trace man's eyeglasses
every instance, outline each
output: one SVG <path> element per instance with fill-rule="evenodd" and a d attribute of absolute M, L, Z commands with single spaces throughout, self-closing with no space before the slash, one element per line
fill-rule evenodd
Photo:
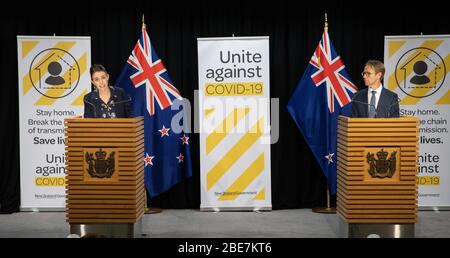
<path fill-rule="evenodd" d="M 372 74 L 376 74 L 374 73 L 367 72 L 363 72 L 361 73 L 362 77 L 367 76 L 365 75 L 370 76 Z"/>

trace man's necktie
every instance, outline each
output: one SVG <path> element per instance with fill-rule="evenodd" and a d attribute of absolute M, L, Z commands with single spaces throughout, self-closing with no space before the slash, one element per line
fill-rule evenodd
<path fill-rule="evenodd" d="M 369 113 L 369 118 L 371 118 L 375 117 L 376 112 L 375 107 L 376 100 L 375 97 L 376 91 L 372 91 L 372 95 L 370 100 Z"/>

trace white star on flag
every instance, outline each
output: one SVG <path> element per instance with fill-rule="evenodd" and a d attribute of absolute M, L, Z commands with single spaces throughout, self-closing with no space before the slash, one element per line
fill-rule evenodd
<path fill-rule="evenodd" d="M 178 163 L 184 162 L 184 157 L 180 152 L 179 156 L 175 157 L 178 159 Z"/>
<path fill-rule="evenodd" d="M 165 128 L 164 124 L 162 128 L 163 129 L 158 130 L 161 134 L 161 138 L 165 136 L 169 136 L 168 131 L 169 133 L 170 128 Z"/>
<path fill-rule="evenodd" d="M 324 156 L 328 161 L 328 164 L 333 163 L 333 159 L 334 153 L 329 153 L 328 155 Z"/>
<path fill-rule="evenodd" d="M 144 159 L 145 164 L 145 168 L 147 165 L 153 165 L 152 161 L 154 158 L 154 156 L 149 156 L 147 152 L 146 155 Z"/>
<path fill-rule="evenodd" d="M 190 137 L 187 137 L 186 135 L 182 135 L 184 136 L 180 138 L 182 141 L 183 146 L 185 144 L 189 145 L 187 144 L 189 144 L 188 141 Z"/>

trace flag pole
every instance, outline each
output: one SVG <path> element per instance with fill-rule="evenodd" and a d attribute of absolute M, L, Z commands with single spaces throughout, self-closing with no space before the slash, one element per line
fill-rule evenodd
<path fill-rule="evenodd" d="M 144 14 L 142 14 L 142 28 L 145 28 L 145 21 Z"/>
<path fill-rule="evenodd" d="M 145 197 L 144 195 L 145 201 L 145 214 L 153 214 L 162 212 L 162 210 L 161 208 L 153 207 L 149 207 L 148 205 L 147 198 L 148 192 L 145 186 L 144 185 L 145 193 Z M 142 29 L 146 29 L 145 20 L 144 14 L 142 14 Z"/>
<path fill-rule="evenodd" d="M 328 183 L 327 186 L 327 206 L 325 207 L 316 207 L 312 208 L 312 211 L 315 213 L 319 213 L 334 214 L 336 213 L 336 209 L 335 207 L 331 207 L 330 194 L 330 192 L 328 188 Z"/>
<path fill-rule="evenodd" d="M 162 209 L 161 208 L 153 207 L 149 207 L 148 205 L 147 198 L 148 192 L 146 188 L 145 187 L 144 185 L 145 194 L 144 199 L 145 197 L 145 212 L 143 213 L 147 214 L 151 214 L 160 213 L 162 212 Z"/>
<path fill-rule="evenodd" d="M 334 214 L 336 213 L 336 209 L 335 207 L 331 207 L 331 203 L 330 198 L 331 200 L 330 194 L 329 187 L 327 183 L 327 206 L 325 207 L 316 207 L 312 209 L 313 212 L 318 213 Z M 328 26 L 327 13 L 325 13 L 324 31 L 327 32 L 328 32 Z"/>
<path fill-rule="evenodd" d="M 142 30 L 146 29 L 145 18 L 143 13 L 142 16 L 142 29 L 141 27 Z"/>

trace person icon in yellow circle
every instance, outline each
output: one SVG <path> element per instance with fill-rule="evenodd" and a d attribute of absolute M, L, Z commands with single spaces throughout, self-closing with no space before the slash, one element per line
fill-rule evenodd
<path fill-rule="evenodd" d="M 52 61 L 48 66 L 48 71 L 50 74 L 50 76 L 44 82 L 50 85 L 60 85 L 65 83 L 65 79 L 58 75 L 60 74 L 62 70 L 62 66 L 58 62 Z"/>

